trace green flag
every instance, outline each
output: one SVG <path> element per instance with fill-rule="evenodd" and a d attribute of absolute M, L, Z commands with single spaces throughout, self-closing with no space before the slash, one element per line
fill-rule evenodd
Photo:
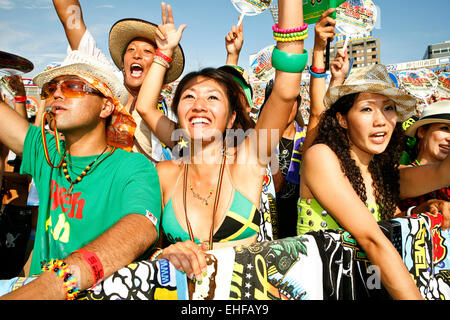
<path fill-rule="evenodd" d="M 322 14 L 327 10 L 331 8 L 336 8 L 340 6 L 346 0 L 303 0 L 303 8 L 304 22 L 311 24 L 315 24 L 319 19 Z M 329 16 L 336 20 L 336 12 Z"/>

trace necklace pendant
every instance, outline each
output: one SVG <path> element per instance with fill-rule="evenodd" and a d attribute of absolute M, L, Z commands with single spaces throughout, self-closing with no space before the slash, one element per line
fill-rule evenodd
<path fill-rule="evenodd" d="M 67 193 L 70 197 L 72 194 L 73 189 L 73 185 L 72 182 L 67 192 Z"/>

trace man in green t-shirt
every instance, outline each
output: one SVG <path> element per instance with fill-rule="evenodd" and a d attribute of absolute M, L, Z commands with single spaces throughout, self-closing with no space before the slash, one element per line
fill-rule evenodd
<path fill-rule="evenodd" d="M 89 288 L 131 262 L 145 255 L 157 239 L 159 221 L 161 213 L 161 198 L 159 181 L 155 167 L 141 154 L 128 152 L 116 147 L 124 144 L 123 138 L 129 136 L 123 132 L 129 130 L 123 104 L 128 100 L 128 94 L 124 86 L 108 67 L 92 57 L 73 50 L 67 57 L 60 67 L 45 71 L 33 79 L 42 90 L 42 98 L 46 99 L 46 107 L 51 109 L 49 124 L 54 134 L 29 124 L 4 103 L 0 101 L 0 141 L 23 158 L 21 173 L 33 175 L 40 199 L 38 223 L 29 276 L 39 276 L 34 281 L 2 298 L 19 299 L 70 299 L 76 297 L 77 292 Z M 60 132 L 65 136 L 60 142 Z"/>

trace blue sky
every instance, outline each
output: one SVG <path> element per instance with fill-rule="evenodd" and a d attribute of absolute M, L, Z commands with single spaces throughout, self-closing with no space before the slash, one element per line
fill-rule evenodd
<path fill-rule="evenodd" d="M 373 0 L 380 9 L 380 28 L 374 30 L 374 37 L 380 37 L 381 55 L 381 63 L 386 64 L 418 60 L 422 58 L 428 44 L 443 42 L 450 39 L 450 30 L 448 26 L 448 16 L 450 12 L 450 0 L 421 1 L 417 0 Z M 0 0 L 0 50 L 18 54 L 32 61 L 36 69 L 23 77 L 31 77 L 43 70 L 48 63 L 61 61 L 64 57 L 67 43 L 63 29 L 54 10 L 51 0 Z M 173 7 L 176 26 L 182 23 L 188 24 L 181 42 L 186 58 L 185 73 L 209 66 L 218 66 L 224 64 L 226 56 L 224 42 L 225 35 L 237 21 L 238 13 L 229 0 L 173 0 L 165 1 Z M 99 47 L 109 56 L 107 39 L 110 28 L 117 20 L 125 18 L 140 18 L 156 23 L 161 22 L 160 1 L 152 0 L 80 0 L 86 24 L 97 40 Z M 239 62 L 244 68 L 248 68 L 250 54 L 254 54 L 263 48 L 274 43 L 271 31 L 273 20 L 269 10 L 257 16 L 244 17 L 244 45 Z M 311 27 L 310 37 L 305 41 L 306 48 L 311 48 L 313 43 L 313 32 Z"/>

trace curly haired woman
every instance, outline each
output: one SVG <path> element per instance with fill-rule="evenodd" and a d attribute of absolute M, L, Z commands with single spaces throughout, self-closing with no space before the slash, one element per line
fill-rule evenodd
<path fill-rule="evenodd" d="M 378 221 L 392 219 L 397 212 L 397 204 L 400 199 L 419 195 L 447 185 L 450 181 L 450 163 L 448 159 L 436 165 L 399 169 L 398 165 L 404 140 L 404 134 L 400 125 L 414 110 L 415 100 L 397 89 L 390 79 L 385 67 L 380 65 L 357 69 L 342 85 L 330 87 L 326 94 L 324 102 L 327 107 L 318 126 L 317 137 L 304 155 L 303 162 L 299 207 L 298 234 L 324 229 L 343 228 L 351 233 L 361 247 L 368 255 L 372 263 L 380 268 L 382 283 L 394 299 L 421 299 L 420 294 L 392 243 L 385 237 L 378 225 Z"/>

